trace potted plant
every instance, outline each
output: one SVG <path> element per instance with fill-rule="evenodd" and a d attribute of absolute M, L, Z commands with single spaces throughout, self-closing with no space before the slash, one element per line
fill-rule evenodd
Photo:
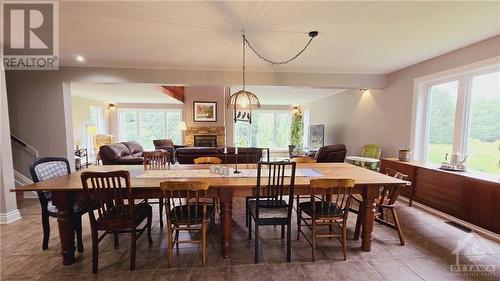
<path fill-rule="evenodd" d="M 296 148 L 301 148 L 303 145 L 303 128 L 304 126 L 303 121 L 303 117 L 300 111 L 296 111 L 293 116 L 292 122 L 291 125 L 290 142 L 289 149 L 289 155 L 291 156 Z"/>

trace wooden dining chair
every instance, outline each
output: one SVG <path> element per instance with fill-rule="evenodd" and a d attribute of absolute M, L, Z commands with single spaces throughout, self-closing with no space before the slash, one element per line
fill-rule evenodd
<path fill-rule="evenodd" d="M 293 196 L 295 177 L 296 163 L 292 162 L 285 162 L 259 162 L 257 170 L 257 183 L 255 191 L 255 197 L 246 201 L 246 207 L 248 214 L 248 239 L 252 240 L 252 220 L 254 221 L 255 229 L 255 263 L 259 262 L 259 227 L 262 225 L 281 225 L 281 238 L 284 239 L 284 230 L 286 225 L 287 231 L 287 262 L 291 262 L 291 215 L 293 203 Z M 261 177 L 265 177 L 263 183 Z M 289 176 L 286 171 L 290 172 Z"/>
<path fill-rule="evenodd" d="M 376 208 L 375 221 L 381 224 L 391 228 L 397 231 L 401 245 L 405 246 L 405 242 L 395 207 L 396 206 L 396 202 L 403 187 L 404 186 L 399 185 L 395 186 L 386 186 L 382 187 L 378 198 L 376 201 Z M 358 203 L 359 207 L 356 209 L 351 209 L 351 211 L 358 214 L 356 224 L 354 235 L 354 239 L 358 240 L 361 232 L 363 216 L 362 208 L 363 200 L 361 196 L 357 195 L 353 195 L 352 198 Z M 403 180 L 407 180 L 408 176 L 389 168 L 385 168 L 384 174 Z M 392 214 L 392 223 L 384 214 L 386 209 Z"/>
<path fill-rule="evenodd" d="M 29 168 L 34 183 L 51 179 L 57 177 L 71 174 L 69 162 L 66 158 L 56 157 L 46 157 L 37 159 L 31 164 Z M 52 192 L 44 192 L 38 191 L 37 193 L 41 206 L 41 211 L 43 234 L 42 250 L 47 250 L 50 236 L 50 228 L 49 217 L 58 218 L 58 209 L 52 202 Z M 82 239 L 82 223 L 81 216 L 88 210 L 79 202 L 75 202 L 73 206 L 72 221 L 74 222 L 73 226 L 75 230 L 77 241 L 77 250 L 81 253 L 84 249 Z"/>
<path fill-rule="evenodd" d="M 300 163 L 316 163 L 316 159 L 309 157 L 300 156 L 298 157 L 291 158 L 292 163 L 293 162 Z"/>
<path fill-rule="evenodd" d="M 199 157 L 194 159 L 194 163 L 197 165 L 206 164 L 213 164 L 215 165 L 223 163 L 221 159 L 216 157 Z M 215 224 L 215 213 L 220 211 L 219 210 L 219 204 L 218 197 L 213 197 L 211 203 L 208 204 L 212 204 L 215 210 L 212 214 L 211 222 L 211 226 Z"/>
<path fill-rule="evenodd" d="M 170 169 L 171 160 L 172 154 L 167 151 L 153 151 L 149 152 L 144 152 L 143 155 L 144 161 L 143 166 L 144 164 L 144 170 L 165 170 Z M 164 224 L 163 219 L 163 208 L 164 204 L 163 202 L 163 198 L 159 198 L 158 201 L 151 201 L 147 199 L 143 201 L 150 204 L 158 204 L 159 208 L 159 212 L 160 228 L 163 228 Z"/>
<path fill-rule="evenodd" d="M 219 158 L 215 157 L 199 157 L 194 159 L 194 164 L 221 164 L 222 162 L 223 161 Z"/>
<path fill-rule="evenodd" d="M 167 234 L 169 242 L 167 252 L 167 262 L 169 267 L 172 260 L 172 255 L 174 244 L 178 253 L 180 243 L 194 243 L 201 244 L 202 252 L 202 262 L 204 267 L 206 264 L 206 243 L 207 223 L 214 212 L 213 206 L 207 204 L 207 193 L 209 186 L 208 182 L 204 181 L 165 181 L 160 183 L 160 187 L 164 194 L 166 212 L 167 216 Z M 201 240 L 179 240 L 179 235 L 180 231 L 201 231 Z"/>
<path fill-rule="evenodd" d="M 298 230 L 297 239 L 299 241 L 301 233 L 312 246 L 312 261 L 315 262 L 317 238 L 337 238 L 341 244 L 344 258 L 345 261 L 347 258 L 346 248 L 347 244 L 346 240 L 347 234 L 347 220 L 350 206 L 352 190 L 355 184 L 355 179 L 314 179 L 310 181 L 310 200 L 306 202 L 300 202 L 298 205 L 297 232 Z M 311 238 L 309 238 L 302 230 L 302 221 L 311 231 Z M 319 227 L 328 227 L 328 233 L 319 233 Z M 334 231 L 335 226 L 339 229 L 338 233 Z"/>
<path fill-rule="evenodd" d="M 151 206 L 146 203 L 140 203 L 136 205 L 132 193 L 129 171 L 123 171 L 101 172 L 82 172 L 81 179 L 84 191 L 86 192 L 88 201 L 95 200 L 98 204 L 97 211 L 89 212 L 92 241 L 92 272 L 97 274 L 98 268 L 98 243 L 108 234 L 114 234 L 114 248 L 119 246 L 118 233 L 131 233 L 131 241 L 130 270 L 135 270 L 136 241 L 146 229 L 149 246 L 153 243 L 151 236 L 152 210 Z M 145 219 L 146 223 L 142 228 L 138 228 Z M 98 237 L 98 231 L 105 231 L 102 235 Z M 127 198 L 128 204 L 124 203 Z"/>

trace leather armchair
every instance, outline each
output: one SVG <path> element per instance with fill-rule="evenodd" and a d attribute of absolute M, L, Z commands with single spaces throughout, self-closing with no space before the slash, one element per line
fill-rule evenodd
<path fill-rule="evenodd" d="M 336 144 L 334 145 L 330 145 L 322 147 L 318 150 L 315 157 L 318 164 L 319 163 L 329 163 L 344 162 L 346 156 L 347 150 L 345 145 L 343 144 Z"/>

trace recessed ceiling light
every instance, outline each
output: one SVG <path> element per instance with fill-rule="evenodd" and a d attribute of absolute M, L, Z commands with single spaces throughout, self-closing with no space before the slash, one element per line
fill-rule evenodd
<path fill-rule="evenodd" d="M 83 56 L 79 55 L 78 55 L 75 57 L 76 61 L 81 62 L 85 62 L 85 58 Z"/>

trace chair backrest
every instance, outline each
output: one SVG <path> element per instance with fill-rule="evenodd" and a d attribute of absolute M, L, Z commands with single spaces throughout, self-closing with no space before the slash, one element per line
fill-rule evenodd
<path fill-rule="evenodd" d="M 169 222 L 173 220 L 176 221 L 182 221 L 189 225 L 189 224 L 199 222 L 200 217 L 203 221 L 206 217 L 207 207 L 207 192 L 210 184 L 206 181 L 165 181 L 160 183 L 160 188 L 163 192 L 165 200 L 167 219 Z M 187 204 L 183 202 L 188 202 Z"/>
<path fill-rule="evenodd" d="M 63 176 L 71 173 L 70 168 L 69 162 L 66 158 L 58 157 L 45 157 L 34 160 L 30 166 L 29 170 L 31 175 L 34 182 L 38 182 L 61 176 Z"/>
<path fill-rule="evenodd" d="M 283 207 L 283 200 L 287 198 L 288 211 L 288 215 L 290 218 L 292 207 L 295 180 L 296 162 L 289 162 L 281 161 L 279 162 L 259 162 L 257 169 L 257 183 L 255 195 L 256 199 L 256 217 L 259 217 L 259 207 Z M 261 199 L 266 200 L 260 203 Z M 285 181 L 287 177 L 289 180 Z"/>
<path fill-rule="evenodd" d="M 134 202 L 131 193 L 130 175 L 128 171 L 120 170 L 119 171 L 103 172 L 83 172 L 81 175 L 81 179 L 84 191 L 86 192 L 88 202 L 93 201 L 98 203 L 97 213 L 98 211 L 98 217 L 106 216 L 110 214 L 116 215 L 128 212 L 133 221 Z M 95 221 L 95 217 L 94 212 L 89 212 L 91 220 Z M 128 199 L 128 208 L 126 208 L 125 199 Z"/>
<path fill-rule="evenodd" d="M 143 165 L 145 170 L 162 170 L 169 169 L 170 167 L 171 156 L 170 152 L 166 151 L 154 151 L 150 152 L 144 152 L 143 155 L 144 161 Z"/>
<path fill-rule="evenodd" d="M 347 151 L 346 146 L 343 144 L 336 144 L 334 145 L 330 145 L 322 147 L 318 150 L 315 156 L 316 159 L 318 163 L 327 163 L 344 162 Z"/>
<path fill-rule="evenodd" d="M 114 143 L 114 137 L 113 135 L 101 134 L 97 134 L 92 137 L 93 141 L 93 148 L 96 154 L 96 156 L 99 152 L 100 147 L 104 145 L 108 145 Z"/>
<path fill-rule="evenodd" d="M 381 148 L 379 145 L 375 144 L 366 144 L 368 145 L 364 145 L 362 149 L 362 156 L 365 157 L 371 158 L 380 159 L 381 153 Z"/>
<path fill-rule="evenodd" d="M 292 162 L 301 163 L 316 163 L 316 159 L 309 157 L 295 157 L 291 159 Z"/>
<path fill-rule="evenodd" d="M 403 186 L 399 185 L 395 186 L 385 186 L 383 187 L 380 195 L 379 204 L 388 205 L 386 206 L 394 205 L 400 193 Z M 385 174 L 392 177 L 403 180 L 407 180 L 408 176 L 395 170 L 389 168 L 385 168 L 384 173 Z"/>
<path fill-rule="evenodd" d="M 169 146 L 173 147 L 174 145 L 173 140 L 171 139 L 156 139 L 158 140 L 153 140 L 153 143 L 155 147 L 162 147 Z"/>
<path fill-rule="evenodd" d="M 57 177 L 67 175 L 71 173 L 69 162 L 66 158 L 58 157 L 42 157 L 44 158 L 39 158 L 33 161 L 29 168 L 30 173 L 34 183 L 47 180 Z M 46 206 L 47 203 L 52 197 L 50 192 L 37 192 L 40 201 L 42 206 Z"/>
<path fill-rule="evenodd" d="M 313 218 L 320 214 L 323 217 L 346 217 L 349 211 L 352 190 L 355 185 L 355 179 L 312 179 L 310 182 L 312 207 L 313 213 Z M 315 212 L 318 209 L 322 211 L 319 213 Z"/>
<path fill-rule="evenodd" d="M 198 157 L 193 160 L 195 164 L 221 164 L 222 162 L 223 161 L 219 158 L 215 157 Z"/>

